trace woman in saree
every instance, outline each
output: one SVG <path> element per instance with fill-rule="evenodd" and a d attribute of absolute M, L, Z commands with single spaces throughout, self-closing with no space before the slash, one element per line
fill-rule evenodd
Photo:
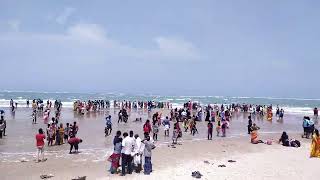
<path fill-rule="evenodd" d="M 314 157 L 320 158 L 320 138 L 318 129 L 315 129 L 315 132 L 312 139 L 311 147 L 311 151 L 310 156 L 311 158 Z"/>
<path fill-rule="evenodd" d="M 258 131 L 260 128 L 254 123 L 252 127 L 251 126 L 251 131 L 252 129 L 250 136 L 251 134 L 251 143 L 254 144 L 264 143 L 263 141 L 258 139 Z"/>
<path fill-rule="evenodd" d="M 120 161 L 122 145 L 122 138 L 120 137 L 121 135 L 121 131 L 117 131 L 116 135 L 113 141 L 114 147 L 114 151 L 112 155 L 108 158 L 108 162 L 109 161 L 111 162 L 110 173 L 112 174 L 117 173 L 117 170 L 120 165 Z"/>

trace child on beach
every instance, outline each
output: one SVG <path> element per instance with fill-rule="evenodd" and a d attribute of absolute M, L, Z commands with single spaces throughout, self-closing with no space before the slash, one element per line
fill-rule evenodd
<path fill-rule="evenodd" d="M 47 160 L 44 157 L 44 141 L 46 137 L 45 136 L 41 127 L 38 131 L 38 134 L 34 137 L 36 138 L 37 154 L 37 162 L 41 162 L 39 158 L 39 157 L 41 153 L 42 158 L 42 162 L 43 161 Z"/>

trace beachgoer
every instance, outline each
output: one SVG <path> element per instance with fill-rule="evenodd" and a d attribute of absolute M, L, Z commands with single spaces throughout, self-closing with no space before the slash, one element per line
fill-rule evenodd
<path fill-rule="evenodd" d="M 164 130 L 165 136 L 169 136 L 170 122 L 169 118 L 168 117 L 167 115 L 166 117 L 163 121 L 162 123 L 164 127 Z"/>
<path fill-rule="evenodd" d="M 37 162 L 41 162 L 39 158 L 39 157 L 41 153 L 42 158 L 42 162 L 43 161 L 47 160 L 44 157 L 44 141 L 46 138 L 46 137 L 43 132 L 42 128 L 41 127 L 38 131 L 38 134 L 35 136 L 37 149 Z"/>
<path fill-rule="evenodd" d="M 117 131 L 116 134 L 116 135 L 113 140 L 114 149 L 113 153 L 109 158 L 108 160 L 111 162 L 110 173 L 112 174 L 117 173 L 118 168 L 120 165 L 121 152 L 122 146 L 122 138 L 120 137 L 121 135 L 121 131 Z"/>
<path fill-rule="evenodd" d="M 281 142 L 283 146 L 290 146 L 289 138 L 286 132 L 283 132 L 280 139 L 279 140 L 279 144 Z"/>
<path fill-rule="evenodd" d="M 318 129 L 315 129 L 315 130 L 312 140 L 311 147 L 311 151 L 310 156 L 311 158 L 314 157 L 320 158 L 320 138 Z"/>
<path fill-rule="evenodd" d="M 159 130 L 159 126 L 157 120 L 153 122 L 152 130 L 153 134 L 153 138 L 156 142 L 157 140 Z"/>
<path fill-rule="evenodd" d="M 142 142 L 144 145 L 144 154 L 145 160 L 144 169 L 144 173 L 145 175 L 149 175 L 152 171 L 152 162 L 151 164 L 152 151 L 155 147 L 155 146 L 150 140 L 150 136 L 149 136 L 144 140 Z"/>
<path fill-rule="evenodd" d="M 70 130 L 69 123 L 66 123 L 66 128 L 64 130 L 64 142 L 66 143 L 68 141 Z"/>
<path fill-rule="evenodd" d="M 111 116 L 110 114 L 107 118 L 106 116 L 106 122 L 105 133 L 105 137 L 111 134 L 112 130 L 112 123 Z"/>
<path fill-rule="evenodd" d="M 123 135 L 124 138 L 122 142 L 122 150 L 121 155 L 122 163 L 122 169 L 121 176 L 125 176 L 126 172 L 128 173 L 132 173 L 132 165 L 133 164 L 129 163 L 131 159 L 131 153 L 132 153 L 135 142 L 131 140 L 133 139 L 127 135 L 129 134 L 125 132 Z M 127 167 L 127 171 L 126 171 L 126 167 Z"/>
<path fill-rule="evenodd" d="M 216 128 L 217 136 L 219 136 L 221 127 L 221 123 L 220 119 L 217 119 L 216 121 L 217 123 Z"/>
<path fill-rule="evenodd" d="M 48 126 L 47 130 L 48 142 L 48 146 L 51 145 L 52 146 L 54 138 L 54 128 L 55 130 L 54 125 L 52 122 L 51 126 L 49 123 Z"/>
<path fill-rule="evenodd" d="M 260 128 L 254 123 L 252 127 L 251 128 L 251 143 L 253 144 L 264 143 L 263 141 L 258 139 L 258 132 L 257 132 Z"/>
<path fill-rule="evenodd" d="M 142 156 L 144 148 L 144 146 L 142 146 L 142 142 L 140 141 L 142 141 L 138 134 L 137 134 L 133 137 L 135 137 L 135 141 L 134 152 L 135 153 L 134 156 L 134 168 L 136 173 L 140 173 L 142 169 Z"/>
<path fill-rule="evenodd" d="M 146 120 L 145 124 L 143 126 L 143 131 L 144 133 L 148 133 L 148 135 L 151 131 L 151 127 L 150 122 L 149 120 Z"/>
<path fill-rule="evenodd" d="M 226 137 L 226 130 L 228 126 L 228 125 L 227 121 L 223 121 L 221 126 L 222 136 L 222 137 Z"/>
<path fill-rule="evenodd" d="M 213 126 L 212 122 L 210 121 L 209 121 L 207 126 L 208 128 L 208 140 L 212 140 Z"/>
<path fill-rule="evenodd" d="M 75 150 L 74 153 L 78 153 L 79 145 L 79 144 L 83 142 L 82 139 L 75 137 L 73 137 L 69 139 L 68 142 L 70 145 L 70 150 L 69 154 L 72 154 L 73 146 Z"/>
<path fill-rule="evenodd" d="M 251 116 L 248 116 L 248 134 L 252 133 L 251 132 L 252 122 Z"/>
<path fill-rule="evenodd" d="M 64 130 L 63 125 L 64 124 L 60 123 L 59 131 L 60 143 L 58 144 L 64 144 L 64 140 L 63 142 L 64 138 Z"/>

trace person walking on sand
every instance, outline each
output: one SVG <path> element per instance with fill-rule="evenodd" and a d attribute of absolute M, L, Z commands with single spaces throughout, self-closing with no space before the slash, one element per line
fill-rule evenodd
<path fill-rule="evenodd" d="M 163 122 L 162 123 L 164 127 L 164 130 L 165 136 L 169 136 L 170 122 L 168 116 L 163 120 Z"/>
<path fill-rule="evenodd" d="M 157 140 L 159 129 L 158 121 L 157 120 L 153 122 L 153 127 L 152 125 L 153 133 L 153 138 L 156 142 L 158 139 Z"/>
<path fill-rule="evenodd" d="M 105 133 L 105 137 L 111 134 L 112 130 L 112 125 L 111 116 L 110 114 L 107 118 L 106 116 L 106 122 Z"/>
<path fill-rule="evenodd" d="M 41 127 L 38 131 L 38 133 L 35 137 L 36 141 L 37 153 L 37 162 L 41 162 L 39 158 L 39 157 L 41 153 L 42 158 L 42 162 L 46 161 L 46 159 L 44 157 L 44 143 L 45 145 L 44 141 L 46 137 L 43 132 L 42 128 Z"/>

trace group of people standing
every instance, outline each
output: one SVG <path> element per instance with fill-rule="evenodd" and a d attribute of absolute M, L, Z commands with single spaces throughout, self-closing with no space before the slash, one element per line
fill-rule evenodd
<path fill-rule="evenodd" d="M 155 147 L 154 143 L 148 133 L 144 133 L 144 140 L 141 139 L 138 134 L 134 135 L 133 131 L 130 131 L 129 134 L 127 132 L 121 133 L 121 131 L 117 131 L 115 136 L 113 140 L 114 150 L 113 154 L 107 159 L 112 163 L 109 170 L 111 174 L 120 173 L 121 176 L 125 176 L 127 174 L 132 174 L 133 170 L 134 171 L 139 174 L 142 170 L 142 157 L 144 157 L 144 174 L 149 175 L 152 171 L 152 162 L 151 164 L 152 151 Z M 120 166 L 120 159 L 121 161 L 121 171 L 117 171 Z"/>

